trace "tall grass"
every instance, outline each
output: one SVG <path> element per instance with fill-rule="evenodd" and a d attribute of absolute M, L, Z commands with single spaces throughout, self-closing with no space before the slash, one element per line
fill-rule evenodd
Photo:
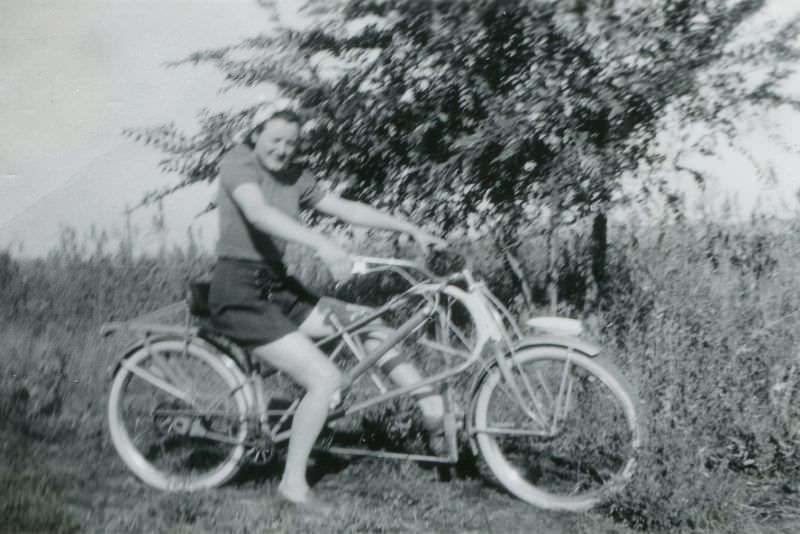
<path fill-rule="evenodd" d="M 602 303 L 593 316 L 596 332 L 640 394 L 648 437 L 634 481 L 606 505 L 606 512 L 638 528 L 664 532 L 680 529 L 703 531 L 735 530 L 748 522 L 800 518 L 798 487 L 800 476 L 800 389 L 800 283 L 800 221 L 777 224 L 755 219 L 747 225 L 732 226 L 710 223 L 679 224 L 656 229 L 614 228 Z M 0 427 L 34 440 L 56 440 L 61 435 L 79 435 L 102 440 L 107 369 L 124 341 L 99 339 L 98 328 L 103 321 L 135 317 L 181 299 L 185 279 L 208 271 L 212 259 L 197 250 L 166 250 L 154 257 L 132 257 L 124 251 L 106 252 L 102 246 L 78 243 L 74 236 L 63 241 L 61 248 L 43 259 L 24 261 L 0 253 L 0 347 L 5 372 L 0 377 Z M 475 250 L 479 268 L 512 301 L 514 282 L 490 247 L 480 243 Z M 318 289 L 331 285 L 319 267 L 295 250 L 292 261 L 294 270 Z M 346 285 L 342 296 L 368 295 L 361 300 L 379 300 L 391 287 Z M 539 273 L 543 254 L 534 238 L 522 251 L 525 270 Z M 574 288 L 575 277 L 563 276 L 562 293 L 570 297 L 564 307 L 582 311 L 580 288 Z M 563 255 L 565 274 L 580 254 L 573 250 Z M 20 502 L 0 502 L 20 518 Z M 532 279 L 534 289 L 543 286 L 542 276 Z"/>
<path fill-rule="evenodd" d="M 645 233 L 627 232 L 615 241 L 604 321 L 608 343 L 619 348 L 620 361 L 629 378 L 638 386 L 648 424 L 649 441 L 641 459 L 639 473 L 625 493 L 613 501 L 612 510 L 643 526 L 669 528 L 713 528 L 735 517 L 799 515 L 797 481 L 800 477 L 800 436 L 796 431 L 798 422 L 790 418 L 788 393 L 798 389 L 796 368 L 800 367 L 800 284 L 796 281 L 800 260 L 800 235 L 797 221 L 775 226 L 764 220 L 752 220 L 750 225 L 687 224 Z"/>

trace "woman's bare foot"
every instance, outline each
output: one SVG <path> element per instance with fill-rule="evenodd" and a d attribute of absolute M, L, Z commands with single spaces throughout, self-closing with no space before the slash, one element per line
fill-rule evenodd
<path fill-rule="evenodd" d="M 306 487 L 305 491 L 299 490 L 290 491 L 286 489 L 282 483 L 277 490 L 279 496 L 286 501 L 304 511 L 320 515 L 329 515 L 334 509 L 333 505 L 319 498 L 311 489 Z"/>

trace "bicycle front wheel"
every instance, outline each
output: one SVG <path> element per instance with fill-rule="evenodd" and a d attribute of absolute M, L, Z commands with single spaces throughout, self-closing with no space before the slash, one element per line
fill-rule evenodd
<path fill-rule="evenodd" d="M 596 358 L 591 358 L 572 349 L 550 346 L 534 346 L 519 350 L 509 361 L 514 384 L 509 384 L 496 364 L 485 373 L 472 403 L 472 430 L 482 457 L 493 474 L 502 485 L 518 498 L 542 508 L 575 511 L 584 511 L 596 505 L 605 495 L 620 488 L 631 476 L 641 438 L 636 401 L 631 388 L 611 362 Z"/>
<path fill-rule="evenodd" d="M 245 451 L 245 440 L 247 436 L 247 403 L 239 380 L 216 354 L 196 344 L 185 344 L 184 339 L 160 339 L 141 345 L 122 361 L 113 378 L 109 396 L 108 417 L 111 440 L 123 462 L 144 482 L 161 490 L 174 491 L 191 491 L 215 487 L 227 481 L 237 472 Z"/>

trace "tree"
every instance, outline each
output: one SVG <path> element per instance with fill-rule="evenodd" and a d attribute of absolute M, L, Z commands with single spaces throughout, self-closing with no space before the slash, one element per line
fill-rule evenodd
<path fill-rule="evenodd" d="M 667 106 L 680 101 L 686 116 L 721 120 L 724 102 L 709 103 L 700 90 L 699 75 L 729 57 L 726 47 L 738 25 L 764 6 L 765 0 L 487 0 L 352 0 L 335 2 L 312 0 L 308 8 L 318 15 L 318 22 L 302 30 L 282 29 L 225 48 L 196 52 L 179 64 L 212 63 L 222 70 L 232 87 L 273 83 L 315 121 L 304 152 L 310 166 L 352 197 L 403 210 L 446 231 L 463 225 L 494 231 L 500 251 L 514 253 L 519 243 L 519 230 L 547 214 L 550 232 L 565 221 L 605 212 L 619 191 L 621 175 L 656 157 L 648 150 Z M 202 131 L 189 137 L 169 125 L 128 132 L 166 152 L 163 169 L 183 176 L 178 188 L 215 177 L 217 162 L 256 107 L 234 113 L 202 114 Z M 743 95 L 732 78 L 711 81 L 729 103 L 759 96 L 761 104 L 780 101 L 766 86 Z M 749 58 L 765 61 L 797 52 L 790 45 L 762 39 L 748 51 Z M 147 196 L 149 202 L 171 192 L 167 188 Z M 324 67 L 332 60 L 339 67 L 337 76 Z M 771 77 L 786 76 L 785 68 Z"/>

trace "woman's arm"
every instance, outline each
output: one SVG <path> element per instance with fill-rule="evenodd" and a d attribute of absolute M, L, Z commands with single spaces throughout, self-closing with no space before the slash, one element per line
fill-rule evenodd
<path fill-rule="evenodd" d="M 237 186 L 232 192 L 233 200 L 242 212 L 247 220 L 259 230 L 281 239 L 297 243 L 314 249 L 331 271 L 335 279 L 339 280 L 350 274 L 352 263 L 348 253 L 337 244 L 322 234 L 306 226 L 292 217 L 271 206 L 264 200 L 263 195 L 257 184 L 248 182 Z"/>
<path fill-rule="evenodd" d="M 361 202 L 347 200 L 330 193 L 324 196 L 314 207 L 318 211 L 338 218 L 346 222 L 356 225 L 408 233 L 424 248 L 430 245 L 444 246 L 445 241 L 425 231 L 416 225 L 400 217 L 385 212 Z"/>
<path fill-rule="evenodd" d="M 236 187 L 232 193 L 233 199 L 248 221 L 261 231 L 282 239 L 304 245 L 316 249 L 327 244 L 328 240 L 324 235 L 304 225 L 292 217 L 265 202 L 261 191 L 255 183 L 245 183 Z"/>

